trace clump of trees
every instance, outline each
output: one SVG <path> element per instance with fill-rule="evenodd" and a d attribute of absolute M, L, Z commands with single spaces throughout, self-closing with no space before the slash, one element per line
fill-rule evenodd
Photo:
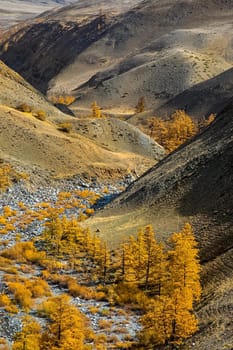
<path fill-rule="evenodd" d="M 160 253 L 152 260 L 157 261 L 157 272 L 153 276 L 152 285 L 157 285 L 157 292 L 154 298 L 150 301 L 145 314 L 141 320 L 143 328 L 140 334 L 140 340 L 144 347 L 148 347 L 152 344 L 179 344 L 198 330 L 198 323 L 193 311 L 194 303 L 200 300 L 201 293 L 200 278 L 200 266 L 197 245 L 190 225 L 186 224 L 181 232 L 173 234 L 169 241 L 170 248 L 166 253 L 166 258 Z M 149 257 L 149 250 L 146 257 Z"/>
<path fill-rule="evenodd" d="M 27 208 L 23 203 L 19 203 L 19 213 L 5 205 L 0 216 L 0 225 L 5 226 L 10 223 L 28 225 L 34 221 L 42 221 L 44 226 L 42 234 L 33 242 L 23 242 L 17 241 L 15 245 L 2 250 L 0 256 L 0 267 L 10 275 L 3 280 L 7 288 L 0 295 L 0 306 L 9 312 L 28 311 L 35 310 L 35 299 L 49 297 L 39 308 L 39 315 L 45 317 L 48 324 L 47 330 L 41 329 L 33 319 L 24 319 L 22 331 L 17 334 L 12 350 L 31 349 L 60 349 L 67 350 L 71 348 L 84 349 L 91 337 L 95 349 L 105 349 L 105 340 L 100 337 L 94 337 L 89 330 L 85 319 L 74 306 L 70 305 L 69 296 L 50 297 L 49 284 L 55 283 L 66 289 L 69 295 L 89 299 L 108 300 L 110 304 L 130 304 L 145 314 L 141 318 L 142 329 L 138 336 L 143 349 L 148 349 L 156 345 L 167 344 L 174 346 L 181 343 L 198 329 L 198 323 L 194 311 L 194 306 L 200 299 L 201 294 L 200 277 L 200 267 L 197 244 L 190 224 L 186 224 L 180 232 L 174 233 L 166 243 L 158 242 L 152 226 L 148 225 L 140 229 L 136 235 L 123 242 L 116 249 L 111 250 L 105 241 L 100 238 L 97 231 L 94 235 L 88 229 L 81 226 L 79 222 L 87 217 L 87 205 L 93 205 L 99 196 L 87 189 L 83 191 L 59 192 L 56 203 L 39 203 L 32 209 Z M 41 269 L 41 276 L 28 281 L 19 274 L 27 270 L 26 265 L 33 269 L 36 263 Z M 66 208 L 78 208 L 82 208 L 85 213 L 75 217 L 65 215 Z M 67 272 L 77 273 L 84 285 L 80 285 L 74 277 L 67 274 Z M 13 260 L 17 265 L 18 271 L 13 271 Z M 86 285 L 92 281 L 92 289 Z M 68 319 L 68 313 L 72 324 Z M 122 343 L 119 347 L 124 348 Z M 73 330 L 71 335 L 71 325 Z"/>
<path fill-rule="evenodd" d="M 105 242 L 101 241 L 97 236 L 92 236 L 88 230 L 82 230 L 75 220 L 69 221 L 57 217 L 48 222 L 48 228 L 45 232 L 44 238 L 47 243 L 47 250 L 57 257 L 72 256 L 72 266 L 78 265 L 80 267 L 82 259 L 88 265 L 92 280 L 114 285 L 108 289 L 108 297 L 111 302 L 124 303 L 135 303 L 146 312 L 141 321 L 143 326 L 140 336 L 141 343 L 146 347 L 152 344 L 178 344 L 198 329 L 197 320 L 193 312 L 194 303 L 200 300 L 201 291 L 200 280 L 200 266 L 197 245 L 190 224 L 186 224 L 180 232 L 172 235 L 168 243 L 169 249 L 165 249 L 164 244 L 157 242 L 151 225 L 146 226 L 139 231 L 136 237 L 130 237 L 129 241 L 122 244 L 120 248 L 115 251 L 110 251 Z M 70 282 L 68 288 L 72 294 L 79 290 L 78 286 Z"/>
<path fill-rule="evenodd" d="M 75 97 L 71 95 L 53 95 L 49 97 L 49 100 L 54 104 L 62 104 L 66 106 L 69 106 L 71 104 L 75 101 Z"/>
<path fill-rule="evenodd" d="M 185 111 L 181 110 L 177 110 L 167 119 L 163 120 L 163 119 L 157 117 L 151 118 L 144 122 L 142 130 L 165 148 L 169 154 L 182 144 L 212 123 L 215 119 L 215 115 L 211 114 L 208 118 L 200 120 L 199 122 L 195 122 Z"/>
<path fill-rule="evenodd" d="M 168 153 L 171 152 L 197 133 L 198 129 L 197 124 L 193 121 L 191 117 L 182 110 L 178 110 L 172 114 L 170 118 L 166 120 L 162 120 L 161 118 L 152 118 L 148 120 L 147 124 L 143 130 L 148 133 L 154 140 L 160 144 L 166 149 Z"/>
<path fill-rule="evenodd" d="M 46 330 L 42 330 L 40 325 L 33 318 L 26 316 L 23 320 L 23 326 L 22 331 L 17 333 L 15 341 L 12 347 L 13 350 L 21 350 L 25 349 L 34 350 L 52 350 L 50 349 L 57 350 L 68 350 L 73 349 L 82 350 L 86 347 L 84 343 L 91 335 L 88 326 L 87 321 L 84 316 L 75 306 L 71 304 L 69 296 L 64 294 L 59 296 L 49 298 L 39 306 L 39 310 L 40 315 L 46 317 L 48 320 L 48 326 Z"/>

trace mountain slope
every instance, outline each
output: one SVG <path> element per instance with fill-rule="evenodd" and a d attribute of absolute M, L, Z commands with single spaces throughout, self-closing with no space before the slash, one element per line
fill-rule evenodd
<path fill-rule="evenodd" d="M 97 216 L 89 221 L 89 225 L 93 231 L 96 231 L 110 243 L 115 242 L 135 232 L 144 225 L 152 223 L 159 239 L 164 240 L 173 232 L 177 232 L 182 226 L 184 222 L 190 222 L 193 226 L 195 234 L 199 244 L 201 261 L 203 266 L 202 277 L 202 283 L 204 288 L 202 301 L 198 307 L 197 312 L 200 319 L 200 332 L 195 335 L 189 343 L 195 350 L 216 350 L 230 348 L 233 342 L 232 306 L 233 296 L 233 224 L 233 208 L 232 204 L 233 184 L 233 100 L 208 128 L 194 139 L 167 157 L 136 181 L 123 193 L 105 208 L 99 212 Z"/>
<path fill-rule="evenodd" d="M 233 188 L 232 165 L 233 154 L 232 141 L 233 122 L 232 115 L 233 108 L 231 104 L 212 124 L 193 140 L 169 155 L 135 182 L 120 196 L 95 219 L 98 227 L 98 221 L 110 219 L 116 215 L 116 222 L 122 218 L 132 215 L 132 225 L 138 227 L 149 222 L 153 223 L 159 235 L 169 234 L 180 227 L 184 221 L 191 221 L 198 230 L 200 237 L 205 230 L 211 230 L 211 226 L 226 225 L 232 218 L 232 212 L 231 197 Z M 213 236 L 208 238 L 208 242 L 200 239 L 200 245 L 204 259 L 209 261 L 216 253 L 216 249 L 222 250 L 221 243 L 218 247 L 213 232 Z M 114 235 L 127 233 L 127 227 L 115 224 Z M 229 229 L 218 238 L 225 241 L 226 236 L 230 235 Z M 206 222 L 203 228 L 198 222 Z M 214 250 L 208 248 L 211 244 L 215 246 Z M 138 216 L 138 221 L 133 218 Z"/>
<path fill-rule="evenodd" d="M 116 106 L 122 108 L 128 106 L 133 109 L 139 97 L 145 96 L 147 105 L 157 107 L 178 94 L 196 84 L 211 78 L 232 67 L 233 59 L 232 34 L 233 30 L 232 21 L 233 9 L 232 2 L 220 0 L 196 1 L 167 0 L 162 2 L 149 0 L 142 2 L 132 9 L 126 12 L 122 12 L 129 6 L 137 5 L 137 1 L 122 1 L 113 6 L 113 1 L 99 1 L 95 3 L 91 1 L 86 2 L 81 1 L 58 11 L 53 11 L 40 17 L 40 23 L 31 24 L 12 35 L 6 33 L 2 42 L 1 58 L 28 79 L 35 86 L 52 94 L 63 92 L 75 94 L 78 100 L 77 104 L 88 108 L 91 102 L 96 99 L 101 106 L 108 109 Z M 124 5 L 120 10 L 118 4 Z"/>
<path fill-rule="evenodd" d="M 43 14 L 30 23 L 28 22 L 18 30 L 10 30 L 4 34 L 1 39 L 2 45 L 2 59 L 12 68 L 18 72 L 31 83 L 42 91 L 47 91 L 49 81 L 57 75 L 62 69 L 71 64 L 80 53 L 86 50 L 90 45 L 98 40 L 112 24 L 114 20 L 114 16 L 137 2 L 137 0 L 122 0 L 118 2 L 102 0 L 94 1 L 91 0 L 85 1 L 84 0 L 56 11 L 52 10 Z M 69 78 L 74 80 L 81 70 L 74 75 L 73 69 Z M 90 63 L 93 69 L 92 57 L 90 57 Z M 60 91 L 64 91 L 65 88 L 60 87 Z"/>
<path fill-rule="evenodd" d="M 77 175 L 88 178 L 97 177 L 101 179 L 116 179 L 130 173 L 139 175 L 164 155 L 164 149 L 137 129 L 121 121 L 106 118 L 99 120 L 91 118 L 79 119 L 64 114 L 56 108 L 41 94 L 16 73 L 0 62 L 0 136 L 1 159 L 8 161 L 32 175 L 32 180 L 47 179 Z M 22 104 L 28 106 L 32 109 L 21 113 L 18 106 Z M 60 123 L 68 125 L 69 133 L 61 132 Z M 39 113 L 39 118 L 42 112 L 42 120 L 36 118 Z"/>
<path fill-rule="evenodd" d="M 173 98 L 154 112 L 157 115 L 166 115 L 167 113 L 171 113 L 178 109 L 184 110 L 189 114 L 195 117 L 200 118 L 204 116 L 208 116 L 212 113 L 218 113 L 222 110 L 224 106 L 228 104 L 232 96 L 233 86 L 233 69 L 229 69 L 223 73 L 213 78 L 201 83 L 196 85 Z"/>
<path fill-rule="evenodd" d="M 27 19 L 32 18 L 38 15 L 43 12 L 55 7 L 58 7 L 72 2 L 72 0 L 41 0 L 37 1 L 33 0 L 10 0 L 6 1 L 4 0 L 0 0 L 0 27 L 6 28 L 16 24 Z"/>
<path fill-rule="evenodd" d="M 51 118 L 55 116 L 63 118 L 64 114 L 62 113 L 56 108 L 39 92 L 28 83 L 18 74 L 5 65 L 1 60 L 0 62 L 0 104 L 15 108 L 21 104 L 24 103 L 30 106 L 35 110 L 44 110 L 47 116 Z"/>

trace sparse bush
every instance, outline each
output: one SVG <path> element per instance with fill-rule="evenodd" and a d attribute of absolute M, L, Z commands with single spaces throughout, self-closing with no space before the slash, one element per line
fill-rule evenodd
<path fill-rule="evenodd" d="M 11 165 L 1 162 L 1 158 L 0 160 L 0 169 L 0 191 L 4 191 L 12 185 L 12 183 L 18 182 L 18 181 L 22 179 L 26 180 L 28 177 L 28 175 L 24 173 L 19 173 L 13 169 Z"/>
<path fill-rule="evenodd" d="M 83 286 L 82 286 L 78 284 L 74 281 L 73 282 L 72 280 L 68 282 L 68 288 L 69 292 L 73 297 L 77 297 L 78 296 L 83 298 L 87 300 L 90 299 L 94 299 L 95 297 L 95 292 L 91 289 L 87 287 Z"/>
<path fill-rule="evenodd" d="M 39 252 L 34 246 L 33 242 L 17 242 L 13 247 L 6 249 L 1 253 L 3 257 L 5 257 L 9 259 L 15 260 L 18 262 L 29 262 L 36 263 L 45 258 L 45 252 Z"/>
<path fill-rule="evenodd" d="M 39 120 L 41 121 L 45 121 L 46 119 L 46 114 L 43 110 L 39 110 L 34 112 L 33 111 L 33 116 Z"/>
<path fill-rule="evenodd" d="M 50 289 L 48 283 L 44 280 L 40 278 L 38 278 L 33 281 L 27 281 L 26 284 L 27 288 L 31 291 L 33 299 L 34 298 L 38 298 L 44 296 L 50 296 Z"/>
<path fill-rule="evenodd" d="M 18 308 L 15 304 L 11 303 L 11 304 L 6 306 L 5 309 L 8 313 L 17 314 L 19 312 Z"/>
<path fill-rule="evenodd" d="M 9 282 L 8 285 L 10 292 L 12 292 L 14 295 L 15 301 L 23 308 L 27 311 L 31 308 L 33 303 L 32 298 L 32 294 L 30 290 L 23 285 L 25 284 L 18 282 Z"/>
<path fill-rule="evenodd" d="M 90 216 L 94 214 L 94 209 L 92 208 L 87 208 L 85 212 L 86 214 Z"/>
<path fill-rule="evenodd" d="M 141 113 L 145 111 L 145 99 L 144 97 L 140 97 L 138 101 L 136 106 L 135 107 L 135 112 L 137 113 Z"/>
<path fill-rule="evenodd" d="M 7 296 L 9 295 L 4 294 L 0 294 L 0 307 L 2 307 L 9 306 L 11 303 L 11 301 L 9 297 Z"/>
<path fill-rule="evenodd" d="M 8 345 L 7 340 L 3 339 L 5 338 L 0 338 L 0 350 L 10 350 L 9 346 Z"/>
<path fill-rule="evenodd" d="M 100 314 L 103 316 L 109 316 L 110 315 L 110 311 L 109 308 L 104 308 L 100 310 Z"/>
<path fill-rule="evenodd" d="M 99 320 L 98 324 L 100 328 L 106 330 L 110 330 L 112 326 L 112 321 L 103 319 L 102 319 L 100 320 Z"/>
<path fill-rule="evenodd" d="M 70 133 L 72 130 L 72 124 L 68 122 L 64 122 L 66 123 L 60 123 L 58 126 L 58 130 L 63 132 Z"/>
<path fill-rule="evenodd" d="M 28 113 L 32 112 L 32 110 L 31 106 L 27 105 L 29 104 L 23 103 L 19 105 L 15 108 L 18 110 L 22 112 L 24 112 Z"/>
<path fill-rule="evenodd" d="M 95 306 L 90 306 L 89 308 L 89 312 L 93 314 L 97 314 L 99 312 L 99 308 Z"/>
<path fill-rule="evenodd" d="M 124 349 L 130 349 L 132 347 L 132 343 L 130 342 L 124 341 L 126 342 L 117 342 L 116 344 L 116 348 L 119 349 L 123 350 Z"/>

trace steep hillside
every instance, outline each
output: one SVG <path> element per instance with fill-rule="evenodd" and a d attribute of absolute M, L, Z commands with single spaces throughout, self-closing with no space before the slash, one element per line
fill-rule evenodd
<path fill-rule="evenodd" d="M 96 217 L 95 225 L 99 228 L 98 221 L 107 220 L 111 223 L 111 216 L 115 227 L 113 235 L 127 234 L 128 230 L 124 225 L 131 218 L 132 224 L 131 233 L 137 228 L 152 221 L 159 235 L 170 234 L 170 232 L 176 230 L 187 220 L 192 222 L 199 233 L 199 238 L 205 232 L 212 230 L 212 225 L 220 227 L 222 233 L 224 225 L 231 220 L 232 209 L 231 201 L 233 177 L 231 172 L 233 155 L 232 140 L 233 121 L 232 117 L 233 105 L 230 106 L 212 124 L 193 140 L 168 156 L 134 183 L 108 207 Z M 212 238 L 208 236 L 208 242 L 200 238 L 203 259 L 210 260 L 216 253 L 216 249 L 222 250 L 222 245 L 216 245 L 216 237 L 212 231 Z M 227 230 L 219 236 L 219 242 L 224 239 L 231 233 Z M 214 251 L 212 245 L 216 246 Z"/>
<path fill-rule="evenodd" d="M 63 69 L 71 64 L 81 52 L 85 51 L 91 44 L 99 40 L 114 21 L 114 16 L 138 1 L 136 0 L 129 1 L 125 0 L 118 2 L 102 0 L 95 1 L 89 0 L 88 2 L 83 0 L 57 11 L 53 10 L 45 13 L 38 17 L 32 22 L 28 22 L 18 30 L 12 29 L 5 33 L 1 39 L 2 45 L 2 59 L 11 67 L 17 71 L 25 78 L 36 87 L 45 92 L 48 88 L 49 81 L 56 76 Z M 69 78 L 76 79 L 80 71 L 75 72 L 71 69 Z M 93 70 L 93 59 L 91 56 L 88 60 Z M 65 86 L 59 86 L 59 92 L 66 90 Z M 91 78 L 92 72 L 90 72 L 87 79 Z M 103 62 L 103 57 L 99 63 Z M 97 72 L 95 67 L 94 72 Z"/>
<path fill-rule="evenodd" d="M 72 0 L 41 0 L 37 1 L 33 0 L 10 0 L 6 1 L 4 0 L 0 0 L 0 27 L 6 28 L 17 24 L 21 21 L 31 18 L 35 17 L 43 12 L 55 7 L 63 6 L 72 2 Z"/>
<path fill-rule="evenodd" d="M 58 11 L 52 11 L 40 17 L 38 23 L 33 23 L 22 29 L 13 35 L 7 32 L 2 40 L 1 58 L 25 77 L 35 86 L 51 94 L 64 92 L 75 94 L 78 100 L 77 104 L 88 108 L 91 102 L 96 99 L 103 108 L 122 108 L 129 107 L 133 109 L 139 97 L 145 96 L 148 107 L 152 106 L 157 107 L 187 89 L 201 82 L 211 78 L 232 67 L 233 58 L 232 39 L 233 26 L 231 21 L 233 12 L 232 2 L 220 0 L 197 1 L 165 0 L 162 5 L 160 1 L 143 1 L 135 7 L 125 13 L 126 7 L 137 5 L 137 1 L 124 1 L 118 2 L 99 0 L 98 2 L 88 1 L 81 1 Z"/>
<path fill-rule="evenodd" d="M 163 148 L 156 143 L 149 137 L 140 132 L 139 129 L 127 123 L 117 119 L 113 118 L 102 118 L 97 120 L 93 120 L 93 118 L 78 118 L 73 124 L 77 132 L 82 135 L 92 140 L 103 147 L 115 151 L 123 151 L 127 149 L 129 153 L 130 152 L 138 154 L 149 158 L 160 159 L 164 156 L 164 152 Z M 140 168 L 139 164 L 137 168 Z"/>
<path fill-rule="evenodd" d="M 163 160 L 130 186 L 124 193 L 117 198 L 94 218 L 89 223 L 93 231 L 97 231 L 111 243 L 136 232 L 139 227 L 152 223 L 159 239 L 165 240 L 172 232 L 176 232 L 187 221 L 193 225 L 196 237 L 199 243 L 201 260 L 203 265 L 202 282 L 204 287 L 203 300 L 198 309 L 198 314 L 200 318 L 200 328 L 201 332 L 192 339 L 192 349 L 210 349 L 216 350 L 228 348 L 232 344 L 233 338 L 232 316 L 233 284 L 233 256 L 232 252 L 233 242 L 232 220 L 233 216 L 232 197 L 233 193 L 233 102 L 218 116 L 215 122 L 192 141 L 182 147 Z"/>
<path fill-rule="evenodd" d="M 118 151 L 113 152 L 96 144 L 88 139 L 76 133 L 69 135 L 60 131 L 53 125 L 47 122 L 42 122 L 31 116 L 8 107 L 0 106 L 0 113 L 1 117 L 0 126 L 1 136 L 0 138 L 1 158 L 23 169 L 32 175 L 32 182 L 39 176 L 47 176 L 48 178 L 65 177 L 75 175 L 90 178 L 96 176 L 100 179 L 117 178 L 126 174 L 131 170 L 137 169 L 143 171 L 143 164 L 149 166 L 153 161 L 145 158 L 135 153 L 126 152 L 125 148 L 122 152 Z M 140 164 L 139 168 L 136 164 Z"/>
<path fill-rule="evenodd" d="M 98 120 L 92 118 L 78 119 L 64 114 L 47 101 L 43 95 L 38 92 L 19 75 L 0 62 L 0 138 L 1 158 L 21 168 L 32 175 L 32 181 L 42 178 L 43 180 L 56 177 L 64 177 L 77 174 L 88 179 L 98 176 L 100 180 L 109 178 L 116 179 L 129 173 L 139 175 L 164 155 L 164 149 L 138 130 L 124 122 L 106 118 Z M 22 112 L 21 104 L 27 105 Z"/>
<path fill-rule="evenodd" d="M 218 113 L 222 110 L 224 106 L 228 104 L 232 96 L 233 86 L 233 69 L 229 69 L 223 73 L 213 78 L 201 83 L 196 85 L 189 89 L 178 95 L 174 98 L 170 100 L 164 105 L 159 108 L 160 109 L 154 111 L 155 114 L 162 116 L 172 112 L 178 109 L 182 109 L 191 115 L 197 118 L 200 118 L 204 116 L 208 116 L 212 113 Z"/>
<path fill-rule="evenodd" d="M 0 62 L 0 104 L 15 108 L 17 108 L 20 104 L 24 103 L 30 106 L 35 110 L 43 110 L 47 116 L 51 118 L 56 116 L 58 119 L 59 115 L 62 119 L 65 115 L 56 108 L 39 92 L 28 83 L 18 74 L 5 65 L 1 60 Z"/>

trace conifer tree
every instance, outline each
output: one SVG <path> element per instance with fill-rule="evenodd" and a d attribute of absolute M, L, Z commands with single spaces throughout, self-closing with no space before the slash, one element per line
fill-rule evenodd
<path fill-rule="evenodd" d="M 147 346 L 165 344 L 180 344 L 185 339 L 191 336 L 194 332 L 198 330 L 197 321 L 193 313 L 188 304 L 184 295 L 177 290 L 172 297 L 164 296 L 157 297 L 153 300 L 152 300 L 147 312 L 141 321 L 143 326 L 143 329 L 140 334 L 140 340 L 143 345 Z"/>
<path fill-rule="evenodd" d="M 170 244 L 172 245 L 172 249 L 168 253 L 168 259 L 169 263 L 168 266 L 169 274 L 168 289 L 168 293 L 173 294 L 175 290 L 179 290 L 184 292 L 190 300 L 191 305 L 195 301 L 199 301 L 201 293 L 200 278 L 200 264 L 198 254 L 197 243 L 193 234 L 191 225 L 187 222 L 181 232 L 173 234 L 170 240 Z"/>
<path fill-rule="evenodd" d="M 92 106 L 92 117 L 95 118 L 101 118 L 101 112 L 100 108 L 95 100 L 94 103 L 93 101 L 91 108 Z"/>
<path fill-rule="evenodd" d="M 66 295 L 59 295 L 61 296 L 49 298 L 47 308 L 49 311 L 49 315 L 50 323 L 47 330 L 42 333 L 41 345 L 40 349 L 47 350 L 68 350 L 72 349 L 79 350 L 84 350 L 84 344 L 85 334 L 87 331 L 87 326 L 86 321 L 84 317 L 78 310 L 75 306 L 70 304 L 70 298 Z"/>
<path fill-rule="evenodd" d="M 49 251 L 57 256 L 61 254 L 62 252 L 63 241 L 62 243 L 63 230 L 61 220 L 57 214 L 52 214 L 49 220 L 46 224 L 46 228 L 44 232 L 43 233 L 43 238 L 47 247 L 49 248 Z"/>
<path fill-rule="evenodd" d="M 195 301 L 199 301 L 201 293 L 200 278 L 200 268 L 197 245 L 190 224 L 185 224 L 184 228 L 178 233 L 174 233 L 169 241 L 171 248 L 167 254 L 167 262 L 166 269 L 163 269 L 163 287 L 160 291 L 160 295 L 157 295 L 151 303 L 145 315 L 142 319 L 143 329 L 140 335 L 142 344 L 146 346 L 153 344 L 180 344 L 186 338 L 192 335 L 198 329 L 197 320 L 193 312 L 193 306 Z"/>
<path fill-rule="evenodd" d="M 41 328 L 39 324 L 29 316 L 25 316 L 23 320 L 23 326 L 22 331 L 17 333 L 15 339 L 15 340 L 12 346 L 12 350 L 40 350 L 41 330 Z"/>
<path fill-rule="evenodd" d="M 148 225 L 139 231 L 136 238 L 131 237 L 129 242 L 124 244 L 124 280 L 127 282 L 132 282 L 145 288 L 146 289 L 154 289 L 154 292 L 160 293 L 162 286 L 162 282 L 164 278 L 164 274 L 166 263 L 166 259 L 164 251 L 163 245 L 156 242 L 155 234 L 151 225 Z"/>
<path fill-rule="evenodd" d="M 101 246 L 100 244 L 99 254 L 95 256 L 97 257 L 95 259 L 97 263 L 99 268 L 99 272 L 98 274 L 100 279 L 105 283 L 107 282 L 107 279 L 108 271 L 111 265 L 111 254 L 107 246 L 106 242 L 102 242 Z"/>

